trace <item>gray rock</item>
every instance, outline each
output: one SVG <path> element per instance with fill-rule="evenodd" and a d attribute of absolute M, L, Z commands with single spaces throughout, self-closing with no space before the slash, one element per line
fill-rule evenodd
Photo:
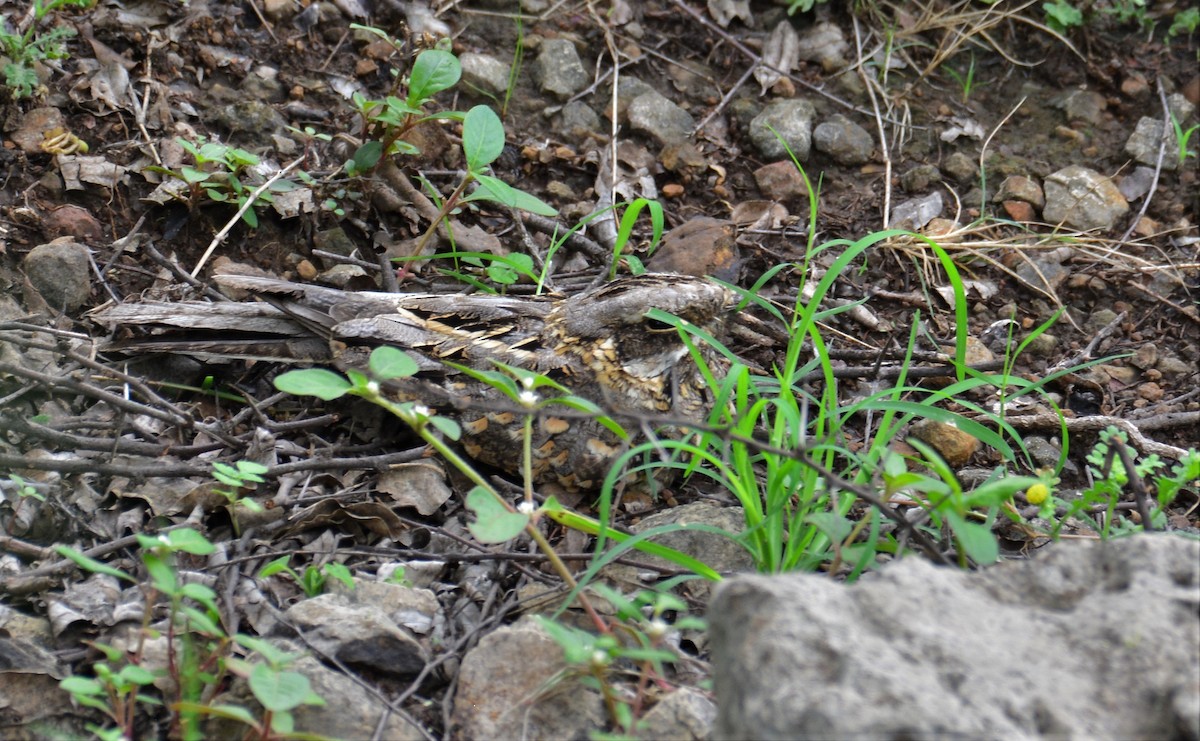
<path fill-rule="evenodd" d="M 1044 191 L 1038 183 L 1029 177 L 1018 175 L 1013 175 L 1006 178 L 1002 183 L 997 193 L 992 200 L 997 203 L 1007 200 L 1016 200 L 1028 203 L 1039 209 L 1043 207 L 1045 203 Z"/>
<path fill-rule="evenodd" d="M 1127 201 L 1110 179 L 1093 170 L 1073 164 L 1046 177 L 1044 184 L 1046 203 L 1043 213 L 1045 219 L 1052 223 L 1062 222 L 1069 227 L 1082 231 L 1112 228 L 1118 219 L 1129 213 L 1129 207 Z"/>
<path fill-rule="evenodd" d="M 1196 109 L 1195 105 L 1187 99 L 1187 97 L 1180 93 L 1175 93 L 1167 97 L 1167 105 L 1168 109 L 1176 121 L 1183 125 Z"/>
<path fill-rule="evenodd" d="M 753 571 L 754 560 L 746 549 L 730 537 L 699 530 L 678 530 L 653 537 L 653 541 L 700 559 L 716 571 L 725 574 Z M 699 525 L 717 528 L 734 536 L 746 529 L 744 510 L 739 507 L 721 507 L 705 502 L 697 502 L 663 510 L 645 518 L 631 528 L 635 534 L 666 525 Z M 712 582 L 697 578 L 684 584 L 695 597 L 704 598 L 711 592 Z M 656 556 L 639 556 L 639 560 L 667 568 L 677 568 L 672 564 Z"/>
<path fill-rule="evenodd" d="M 1101 308 L 1094 311 L 1088 315 L 1085 321 L 1085 331 L 1093 335 L 1103 329 L 1116 320 L 1118 314 L 1111 309 L 1105 308 Z"/>
<path fill-rule="evenodd" d="M 362 667 L 393 676 L 412 676 L 420 672 L 427 661 L 425 650 L 417 641 L 406 633 L 378 606 L 363 604 L 355 604 L 349 597 L 329 593 L 303 600 L 290 607 L 285 613 L 289 623 L 302 630 L 307 641 L 311 646 L 352 666 Z"/>
<path fill-rule="evenodd" d="M 356 580 L 352 590 L 340 582 L 333 582 L 330 592 L 341 595 L 350 601 L 379 608 L 397 625 L 419 635 L 425 635 L 431 632 L 435 624 L 441 618 L 441 608 L 436 596 L 432 590 L 379 581 Z"/>
<path fill-rule="evenodd" d="M 941 174 L 934 165 L 920 164 L 911 168 L 901 175 L 901 186 L 907 193 L 918 193 L 926 191 L 933 185 L 941 181 Z"/>
<path fill-rule="evenodd" d="M 532 617 L 526 616 L 511 626 L 503 627 L 487 635 L 464 658 L 459 672 L 453 712 L 454 738 L 471 739 L 587 739 L 589 731 L 602 727 L 604 720 L 602 701 L 597 693 L 585 687 L 577 676 L 565 675 L 557 682 L 547 683 L 566 669 L 563 650 Z"/>
<path fill-rule="evenodd" d="M 561 100 L 565 100 L 584 89 L 590 82 L 590 78 L 573 43 L 566 39 L 549 39 L 542 42 L 540 52 L 534 66 L 534 73 L 543 91 Z"/>
<path fill-rule="evenodd" d="M 599 116 L 592 108 L 582 101 L 573 101 L 564 105 L 556 122 L 558 130 L 562 133 L 571 136 L 577 136 L 591 134 L 598 134 L 602 132 L 602 124 Z"/>
<path fill-rule="evenodd" d="M 954 152 L 947 156 L 942 165 L 942 170 L 954 180 L 961 183 L 976 180 L 978 176 L 978 162 L 962 152 Z"/>
<path fill-rule="evenodd" d="M 627 115 L 631 128 L 649 135 L 660 144 L 678 143 L 689 139 L 696 122 L 689 113 L 667 98 L 656 91 L 651 91 L 638 96 L 631 101 L 627 110 Z"/>
<path fill-rule="evenodd" d="M 743 98 L 737 98 L 730 104 L 729 109 L 730 114 L 733 120 L 737 122 L 738 126 L 748 129 L 753 119 L 761 113 L 765 107 L 759 99 L 755 98 L 741 97 Z"/>
<path fill-rule="evenodd" d="M 1058 352 L 1060 341 L 1056 335 L 1044 332 L 1031 339 L 1027 347 L 1027 351 L 1035 357 L 1049 357 Z"/>
<path fill-rule="evenodd" d="M 511 69 L 509 64 L 489 55 L 470 52 L 466 52 L 459 56 L 462 73 L 462 79 L 465 84 L 476 87 L 486 92 L 497 94 L 504 93 L 508 88 Z"/>
<path fill-rule="evenodd" d="M 1136 201 L 1148 193 L 1153 183 L 1155 171 L 1152 167 L 1138 166 L 1131 172 L 1122 177 L 1117 186 L 1128 202 Z"/>
<path fill-rule="evenodd" d="M 836 114 L 817 126 L 813 132 L 813 143 L 817 150 L 827 154 L 839 164 L 848 165 L 860 165 L 869 162 L 873 148 L 873 142 L 871 136 L 865 129 L 841 114 Z"/>
<path fill-rule="evenodd" d="M 31 249 L 23 262 L 23 269 L 31 285 L 35 288 L 50 307 L 58 311 L 71 312 L 82 306 L 89 296 L 91 273 L 88 248 L 69 237 L 63 237 Z"/>
<path fill-rule="evenodd" d="M 211 109 L 211 120 L 229 130 L 233 136 L 240 136 L 249 141 L 256 141 L 267 138 L 272 134 L 285 132 L 288 124 L 284 116 L 270 104 L 261 100 L 245 97 L 243 92 L 242 98 L 226 105 L 217 106 Z"/>
<path fill-rule="evenodd" d="M 1031 435 L 1024 438 L 1027 450 L 1038 465 L 1049 469 L 1057 469 L 1062 452 L 1060 447 L 1043 437 L 1035 435 Z M 1068 458 L 1063 463 L 1062 473 L 1065 477 L 1078 475 L 1078 466 Z"/>
<path fill-rule="evenodd" d="M 846 56 L 849 50 L 849 45 L 841 28 L 836 24 L 824 21 L 815 24 L 798 35 L 798 59 L 808 61 L 819 62 L 827 73 L 847 67 Z"/>
<path fill-rule="evenodd" d="M 348 257 L 354 254 L 359 247 L 342 227 L 333 227 L 328 229 L 320 230 L 314 234 L 314 247 L 319 250 Z"/>
<path fill-rule="evenodd" d="M 761 154 L 768 159 L 779 159 L 787 156 L 789 147 L 799 161 L 807 161 L 810 151 L 813 119 L 815 115 L 815 109 L 811 103 L 802 99 L 790 99 L 771 103 L 751 121 L 749 128 L 749 137 Z M 773 130 L 782 138 L 782 143 Z"/>
<path fill-rule="evenodd" d="M 1151 117 L 1141 117 L 1125 145 L 1125 152 L 1134 158 L 1137 162 L 1147 165 L 1155 165 L 1159 157 L 1160 148 L 1163 148 L 1162 164 L 1163 170 L 1175 170 L 1179 164 L 1173 141 L 1167 141 L 1164 146 L 1162 121 Z"/>
<path fill-rule="evenodd" d="M 240 88 L 247 97 L 263 101 L 278 102 L 283 100 L 286 96 L 286 92 L 282 83 L 279 78 L 279 72 L 278 68 L 263 64 L 253 69 L 243 80 Z"/>
<path fill-rule="evenodd" d="M 761 193 L 771 200 L 782 201 L 795 197 L 806 195 L 808 191 L 808 185 L 803 175 L 791 160 L 785 160 L 762 166 L 754 171 L 753 175 Z"/>
<path fill-rule="evenodd" d="M 1058 248 L 1053 250 L 1039 251 L 1031 251 L 1023 257 L 1016 267 L 1016 273 L 1019 278 L 1029 285 L 1052 290 L 1057 289 L 1069 275 L 1070 271 L 1063 263 L 1072 256 L 1072 250 L 1068 248 Z"/>
<path fill-rule="evenodd" d="M 1092 124 L 1096 124 L 1100 122 L 1107 103 L 1105 97 L 1099 93 L 1093 91 L 1076 89 L 1065 94 L 1058 106 L 1065 111 L 1067 119 L 1073 121 L 1077 120 Z"/>
<path fill-rule="evenodd" d="M 363 739 L 377 737 L 399 741 L 418 741 L 427 738 L 419 729 L 391 710 L 374 694 L 364 691 L 362 685 L 352 677 L 331 669 L 310 655 L 302 655 L 299 659 L 286 665 L 286 670 L 303 674 L 309 681 L 311 690 L 324 700 L 325 705 L 303 705 L 292 711 L 296 731 L 330 738 Z M 236 678 L 228 694 L 217 698 L 223 702 L 232 702 L 243 707 L 254 708 L 258 706 L 244 679 Z M 209 738 L 241 738 L 246 730 L 245 726 L 222 720 L 213 720 L 204 727 Z M 304 654 L 304 647 L 284 639 L 271 639 L 278 649 L 290 654 Z M 378 728 L 382 718 L 383 726 Z"/>
<path fill-rule="evenodd" d="M 1159 354 L 1157 346 L 1153 343 L 1147 343 L 1140 346 L 1136 351 L 1134 356 L 1130 359 L 1130 363 L 1141 370 L 1145 371 L 1157 365 Z"/>
<path fill-rule="evenodd" d="M 1195 372 L 1195 364 L 1182 359 L 1174 355 L 1168 355 L 1160 358 L 1155 368 L 1166 376 L 1171 377 L 1187 375 Z"/>
<path fill-rule="evenodd" d="M 715 737 L 732 739 L 861 738 L 1200 738 L 1200 715 L 1196 714 L 1200 671 L 1200 543 L 1168 535 L 1144 535 L 1107 541 L 1057 543 L 1033 561 L 1008 563 L 976 574 L 938 567 L 917 558 L 907 558 L 848 588 L 821 575 L 740 576 L 722 584 L 709 610 L 718 716 Z"/>
<path fill-rule="evenodd" d="M 936 191 L 928 195 L 904 201 L 896 205 L 893 209 L 889 223 L 891 227 L 918 230 L 940 215 L 944 207 L 943 198 L 941 192 Z"/>
<path fill-rule="evenodd" d="M 649 741 L 668 739 L 675 741 L 701 741 L 710 738 L 717 713 L 717 705 L 702 693 L 692 688 L 684 687 L 674 691 L 664 697 L 644 715 L 638 726 L 637 738 Z"/>
<path fill-rule="evenodd" d="M 655 92 L 655 88 L 636 77 L 622 75 L 617 86 L 617 110 L 618 116 L 624 118 L 630 103 L 638 97 L 646 93 Z"/>

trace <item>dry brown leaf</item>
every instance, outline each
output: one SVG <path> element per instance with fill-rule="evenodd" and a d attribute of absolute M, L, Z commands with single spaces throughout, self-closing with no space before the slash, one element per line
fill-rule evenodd
<path fill-rule="evenodd" d="M 378 491 L 391 495 L 393 501 L 397 506 L 414 508 L 422 515 L 428 516 L 437 511 L 453 494 L 445 482 L 445 475 L 441 467 L 430 463 L 413 463 L 396 466 L 379 476 L 377 487 Z"/>
<path fill-rule="evenodd" d="M 760 65 L 754 69 L 754 76 L 761 86 L 761 92 L 764 94 L 785 75 L 790 74 L 799 63 L 799 41 L 797 33 L 788 20 L 784 19 L 779 22 L 772 31 L 764 46 Z"/>
<path fill-rule="evenodd" d="M 753 18 L 748 0 L 708 0 L 707 5 L 708 12 L 721 27 L 727 27 L 734 18 L 741 19 L 743 23 L 750 24 Z"/>
<path fill-rule="evenodd" d="M 326 499 L 293 515 L 286 534 L 290 535 L 314 528 L 324 529 L 335 525 L 344 532 L 349 532 L 360 537 L 367 531 L 408 545 L 410 540 L 408 528 L 403 522 L 388 506 L 375 502 L 363 502 L 344 504 L 334 499 Z"/>

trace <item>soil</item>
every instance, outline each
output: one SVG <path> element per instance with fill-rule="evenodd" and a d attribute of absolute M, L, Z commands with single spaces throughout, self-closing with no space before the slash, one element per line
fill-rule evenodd
<path fill-rule="evenodd" d="M 749 123 L 768 101 L 803 96 L 817 108 L 817 122 L 844 113 L 876 138 L 868 162 L 847 166 L 815 148 L 803 166 L 820 191 L 814 225 L 817 244 L 860 239 L 888 226 L 891 206 L 938 191 L 946 204 L 937 222 L 916 225 L 946 248 L 967 281 L 970 335 L 992 345 L 1011 331 L 1022 338 L 1064 309 L 1048 340 L 1017 356 L 1013 374 L 1039 380 L 1062 364 L 1099 364 L 1053 382 L 1055 399 L 1076 418 L 1099 414 L 1138 424 L 1152 443 L 1183 449 L 1200 446 L 1199 159 L 1158 171 L 1156 187 L 1110 227 L 1083 233 L 1038 218 L 1040 205 L 992 198 L 1009 175 L 1039 182 L 1068 165 L 1084 165 L 1120 183 L 1137 168 L 1124 148 L 1143 115 L 1161 119 L 1166 95 L 1199 104 L 1198 33 L 1167 38 L 1173 3 L 1162 4 L 1152 30 L 1101 15 L 1060 38 L 1013 19 L 970 34 L 883 5 L 855 19 L 839 5 L 790 19 L 801 35 L 820 22 L 832 23 L 847 42 L 844 64 L 803 61 L 765 93 L 746 74 L 784 10 L 754 2 L 751 26 L 737 19 L 724 28 L 687 3 L 654 0 L 617 6 L 630 15 L 604 25 L 607 10 L 569 2 L 515 22 L 508 3 L 441 3 L 454 52 L 487 54 L 507 64 L 524 53 L 510 94 L 482 95 L 463 86 L 437 96 L 435 108 L 464 111 L 480 102 L 502 108 L 507 144 L 492 174 L 558 208 L 561 228 L 569 228 L 598 207 L 597 176 L 610 137 L 610 44 L 629 60 L 620 73 L 643 81 L 704 123 L 684 144 L 664 144 L 620 121 L 621 161 L 643 169 L 617 197 L 645 195 L 663 203 L 668 230 L 705 217 L 721 220 L 736 240 L 676 238 L 663 256 L 646 255 L 652 237 L 646 219 L 635 230 L 635 247 L 654 269 L 703 264 L 745 288 L 780 263 L 797 263 L 759 291 L 765 297 L 793 301 L 806 263 L 810 203 L 803 191 L 768 200 L 755 173 L 771 162 L 748 139 Z M 448 292 L 462 289 L 447 260 L 396 270 L 386 260 L 409 252 L 431 222 L 411 198 L 380 195 L 396 182 L 347 177 L 341 165 L 354 153 L 363 125 L 346 91 L 382 100 L 410 67 L 415 51 L 437 45 L 437 23 L 422 27 L 382 0 L 367 19 L 349 17 L 357 2 L 312 4 L 190 1 L 61 11 L 53 22 L 78 30 L 65 58 L 39 67 L 45 87 L 33 98 L 3 100 L 5 188 L 0 193 L 0 288 L 17 303 L 6 311 L 6 332 L 44 324 L 54 373 L 21 377 L 0 371 L 1 471 L 19 472 L 59 501 L 55 510 L 26 516 L 10 487 L 0 514 L 7 533 L 33 550 L 68 541 L 87 547 L 188 516 L 187 510 L 164 516 L 126 467 L 153 464 L 155 455 L 109 457 L 77 442 L 100 441 L 127 421 L 77 387 L 52 385 L 64 366 L 66 344 L 107 335 L 88 313 L 113 301 L 196 298 L 215 265 L 246 265 L 270 275 L 360 289 Z M 833 299 L 845 305 L 866 298 L 864 320 L 847 311 L 825 321 L 836 348 L 886 355 L 909 345 L 916 322 L 918 350 L 954 344 L 954 310 L 939 291 L 949 283 L 931 248 L 914 237 L 894 236 L 869 249 L 835 284 Z M 173 140 L 199 136 L 244 148 L 275 169 L 299 158 L 312 203 L 287 217 L 264 207 L 252 229 L 223 202 L 150 198 L 167 177 L 147 167 L 191 164 Z M 184 390 L 172 399 L 209 432 L 184 431 L 168 419 L 139 418 L 132 428 L 140 440 L 192 447 L 159 460 L 198 487 L 211 460 L 248 458 L 255 425 L 244 404 Z M 573 41 L 596 85 L 576 97 L 599 115 L 599 129 L 564 130 L 562 100 L 545 94 L 531 70 L 540 46 L 553 38 Z M 67 310 L 28 280 L 28 254 L 62 236 L 87 247 L 91 271 L 82 300 Z M 427 124 L 413 138 L 421 153 L 397 158 L 401 172 L 446 197 L 461 176 L 458 123 Z M 484 202 L 455 216 L 494 254 L 546 252 L 547 230 Z M 199 365 L 175 358 L 165 375 L 191 387 L 212 383 L 265 402 L 273 364 Z M 304 450 L 317 438 L 357 442 L 363 455 L 378 455 L 358 409 L 331 406 L 343 420 L 318 431 L 273 433 Z M 577 291 L 608 267 L 596 254 L 568 248 L 551 275 L 557 291 Z M 1083 425 L 1072 435 L 1064 488 L 1085 486 L 1082 462 L 1098 430 Z M 451 703 L 444 674 L 420 693 L 447 707 L 413 711 L 439 737 Z M 67 171 L 84 156 L 125 168 L 102 186 L 103 176 L 72 188 Z M 43 122 L 55 122 L 89 149 L 56 155 L 41 150 Z M 449 503 L 432 517 L 403 512 L 410 528 L 435 532 L 464 513 Z M 318 471 L 333 488 L 371 489 L 374 473 Z M 756 366 L 768 369 L 782 358 L 783 345 L 746 345 L 738 349 Z M 530 285 L 500 286 L 477 267 L 454 268 L 495 289 L 528 294 Z M 213 532 L 237 540 L 216 507 L 199 517 Z M 1003 463 L 994 451 L 982 450 L 963 468 L 980 471 Z M 376 545 L 380 534 L 366 531 L 339 540 L 342 548 Z M 31 615 L 45 612 L 38 591 L 25 591 L 18 604 Z M 367 23 L 405 42 L 398 49 L 349 23 Z M 1196 527 L 1194 502 L 1182 502 L 1174 527 Z M 950 124 L 975 124 L 980 136 L 941 137 Z M 79 648 L 59 638 L 65 661 L 90 661 Z M 315 549 L 316 529 L 281 547 Z M 1060 426 L 1045 422 L 1021 430 L 1054 438 Z M 835 245 L 811 261 L 820 271 L 841 251 Z M 895 50 L 886 77 L 878 73 L 889 37 Z M 869 379 L 845 383 L 845 394 L 869 392 Z M 944 19 L 970 5 L 936 2 Z M 3 2 L 10 20 L 23 15 L 24 3 Z M 670 502 L 715 496 L 683 489 Z M 163 377 L 163 368 L 138 367 L 137 377 Z M 36 414 L 63 422 L 30 428 Z M 26 466 L 35 456 L 67 464 Z M 34 568 L 28 554 L 9 574 Z M 625 511 L 625 525 L 649 513 Z M 858 73 L 857 26 L 865 67 Z M 201 283 L 185 286 L 196 265 Z M 123 356 L 100 354 L 114 368 Z"/>

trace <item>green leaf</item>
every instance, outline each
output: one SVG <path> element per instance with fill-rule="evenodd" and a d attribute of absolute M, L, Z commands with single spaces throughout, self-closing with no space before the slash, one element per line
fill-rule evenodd
<path fill-rule="evenodd" d="M 180 528 L 167 532 L 167 540 L 171 548 L 189 553 L 193 555 L 208 555 L 215 551 L 216 547 L 199 532 L 190 528 Z"/>
<path fill-rule="evenodd" d="M 967 556 L 980 565 L 995 563 L 999 558 L 999 547 L 996 538 L 989 528 L 983 525 L 971 522 L 954 512 L 946 512 L 946 519 L 958 542 Z"/>
<path fill-rule="evenodd" d="M 284 652 L 268 641 L 260 638 L 239 633 L 234 639 L 238 644 L 260 655 L 273 666 L 281 666 L 299 657 L 299 654 Z"/>
<path fill-rule="evenodd" d="M 382 157 L 383 147 L 380 141 L 373 140 L 365 143 L 358 148 L 347 163 L 347 168 L 353 167 L 352 175 L 366 172 L 374 168 Z"/>
<path fill-rule="evenodd" d="M 467 202 L 475 200 L 488 200 L 500 203 L 505 206 L 545 216 L 556 216 L 558 212 L 554 208 L 537 198 L 512 187 L 497 178 L 477 173 L 476 180 L 480 186 L 478 190 L 469 197 L 462 200 Z"/>
<path fill-rule="evenodd" d="M 104 574 L 131 582 L 137 582 L 134 578 L 119 570 L 87 556 L 67 546 L 58 546 L 55 550 L 58 554 L 74 562 L 85 570 L 93 573 Z"/>
<path fill-rule="evenodd" d="M 207 180 L 211 177 L 211 173 L 206 172 L 198 169 L 186 166 L 181 166 L 179 174 L 182 180 L 189 184 L 194 184 L 203 182 Z"/>
<path fill-rule="evenodd" d="M 1006 476 L 993 481 L 986 482 L 966 494 L 965 503 L 967 507 L 987 507 L 998 506 L 1011 499 L 1015 492 L 1026 489 L 1042 481 L 1036 477 L 1022 476 Z"/>
<path fill-rule="evenodd" d="M 211 615 L 187 605 L 180 607 L 181 612 L 187 619 L 186 623 L 189 630 L 195 633 L 210 636 L 219 637 L 225 635 L 220 626 Z"/>
<path fill-rule="evenodd" d="M 460 440 L 461 435 L 461 427 L 455 420 L 443 416 L 437 415 L 429 418 L 429 423 L 447 439 L 454 441 Z"/>
<path fill-rule="evenodd" d="M 652 241 L 656 245 L 659 241 L 663 232 L 664 222 L 663 210 L 660 203 L 642 198 L 637 198 L 631 203 L 622 216 L 615 245 L 615 249 L 618 255 L 627 245 L 638 217 L 643 210 L 648 210 L 650 214 L 653 234 Z"/>
<path fill-rule="evenodd" d="M 182 596 L 193 600 L 215 613 L 218 612 L 218 606 L 216 600 L 216 593 L 209 587 L 203 584 L 197 583 L 189 583 L 183 585 L 180 591 Z"/>
<path fill-rule="evenodd" d="M 225 704 L 219 705 L 208 705 L 190 702 L 181 702 L 176 708 L 181 712 L 200 713 L 242 723 L 253 728 L 257 728 L 257 721 L 252 713 L 248 710 L 239 706 Z"/>
<path fill-rule="evenodd" d="M 853 523 L 848 519 L 834 512 L 820 512 L 809 515 L 806 520 L 827 536 L 831 541 L 839 543 L 844 541 L 853 529 Z"/>
<path fill-rule="evenodd" d="M 265 481 L 261 476 L 269 471 L 268 467 L 255 461 L 244 460 L 236 461 L 236 468 L 246 481 L 250 481 L 256 483 L 264 483 Z"/>
<path fill-rule="evenodd" d="M 381 381 L 413 376 L 419 371 L 419 365 L 405 352 L 396 348 L 388 346 L 381 346 L 372 352 L 368 363 L 370 372 Z"/>
<path fill-rule="evenodd" d="M 461 75 L 461 66 L 457 58 L 447 51 L 432 49 L 421 52 L 414 63 L 410 77 L 407 103 L 414 107 L 420 106 L 425 100 L 439 92 L 448 89 L 457 83 Z"/>
<path fill-rule="evenodd" d="M 519 277 L 517 271 L 510 266 L 500 262 L 494 262 L 486 268 L 486 272 L 489 278 L 494 282 L 501 285 L 510 285 L 516 282 Z"/>
<path fill-rule="evenodd" d="M 284 555 L 266 564 L 258 573 L 258 577 L 264 579 L 276 574 L 280 573 L 291 572 L 294 576 L 294 571 L 289 567 L 290 555 Z"/>
<path fill-rule="evenodd" d="M 105 691 L 101 684 L 95 680 L 90 678 L 75 676 L 70 676 L 60 680 L 60 688 L 74 695 L 79 696 L 102 695 Z"/>
<path fill-rule="evenodd" d="M 473 174 L 480 173 L 502 154 L 505 141 L 505 134 L 502 122 L 492 109 L 484 105 L 477 105 L 468 111 L 463 122 L 462 146 L 465 154 L 468 171 Z"/>
<path fill-rule="evenodd" d="M 143 686 L 151 684 L 155 678 L 154 674 L 143 667 L 131 664 L 122 668 L 119 675 L 122 680 L 135 685 Z"/>
<path fill-rule="evenodd" d="M 291 371 L 282 374 L 274 379 L 274 385 L 278 390 L 300 396 L 314 396 L 327 401 L 338 399 L 353 387 L 343 376 L 325 369 L 304 369 Z"/>
<path fill-rule="evenodd" d="M 588 632 L 561 623 L 541 615 L 533 616 L 542 626 L 550 636 L 563 649 L 565 662 L 571 665 L 587 664 L 596 648 L 596 638 Z"/>
<path fill-rule="evenodd" d="M 274 712 L 285 712 L 301 705 L 310 692 L 309 680 L 303 675 L 296 672 L 275 670 L 265 664 L 257 664 L 251 673 L 248 682 L 253 695 L 267 710 Z"/>
<path fill-rule="evenodd" d="M 154 587 L 165 594 L 175 597 L 178 587 L 176 571 L 170 562 L 157 553 L 151 552 L 144 552 L 141 557 L 150 576 Z"/>
<path fill-rule="evenodd" d="M 165 595 L 175 596 L 175 591 L 179 589 L 179 583 L 175 575 L 175 567 L 160 555 L 148 552 L 142 554 L 142 561 L 150 575 L 150 581 L 158 591 Z"/>
<path fill-rule="evenodd" d="M 476 516 L 476 521 L 469 524 L 468 529 L 479 542 L 486 544 L 507 542 L 518 536 L 529 522 L 529 515 L 510 511 L 495 496 L 477 485 L 467 496 L 466 505 Z"/>
<path fill-rule="evenodd" d="M 355 583 L 350 571 L 344 564 L 332 562 L 323 566 L 324 570 L 327 575 L 334 578 L 350 589 L 354 589 Z"/>

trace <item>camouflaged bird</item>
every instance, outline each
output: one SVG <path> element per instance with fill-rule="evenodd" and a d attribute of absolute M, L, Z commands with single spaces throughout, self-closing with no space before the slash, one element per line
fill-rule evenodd
<path fill-rule="evenodd" d="M 114 343 L 117 349 L 170 351 L 210 357 L 287 358 L 361 369 L 371 348 L 386 344 L 404 349 L 418 361 L 421 373 L 394 389 L 399 399 L 418 401 L 455 417 L 462 426 L 462 449 L 474 459 L 518 476 L 521 462 L 522 418 L 510 400 L 498 390 L 444 364 L 446 360 L 482 370 L 496 370 L 496 362 L 541 373 L 613 414 L 702 420 L 711 404 L 711 392 L 675 328 L 646 316 L 651 309 L 663 310 L 719 337 L 737 297 L 729 290 L 705 279 L 677 275 L 651 274 L 624 278 L 572 296 L 513 297 L 489 295 L 403 294 L 352 292 L 245 275 L 218 275 L 215 282 L 228 291 L 245 292 L 262 300 L 257 303 L 211 303 L 123 304 L 103 311 L 95 319 L 111 328 L 138 326 L 151 329 L 150 337 Z M 619 438 L 594 419 L 550 415 L 538 417 L 533 430 L 533 477 L 539 486 L 571 492 L 597 489 L 624 447 Z M 720 369 L 722 361 L 701 343 L 701 351 L 711 367 Z M 683 432 L 668 428 L 658 434 L 677 438 Z M 625 428 L 635 432 L 639 425 L 632 421 Z M 176 338 L 185 329 L 192 336 Z"/>

